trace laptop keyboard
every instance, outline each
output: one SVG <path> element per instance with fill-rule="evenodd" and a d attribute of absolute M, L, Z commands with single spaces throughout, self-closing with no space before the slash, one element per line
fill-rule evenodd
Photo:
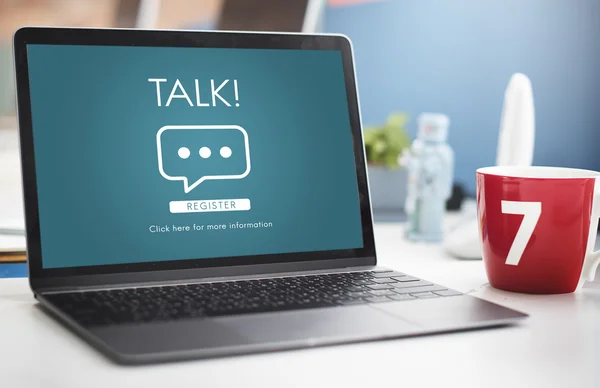
<path fill-rule="evenodd" d="M 188 318 L 207 317 L 301 309 L 390 302 L 461 295 L 460 293 L 395 271 L 377 270 L 369 271 L 246 280 L 153 287 L 130 288 L 44 295 L 47 299 L 82 325 L 87 326 L 174 320 Z"/>

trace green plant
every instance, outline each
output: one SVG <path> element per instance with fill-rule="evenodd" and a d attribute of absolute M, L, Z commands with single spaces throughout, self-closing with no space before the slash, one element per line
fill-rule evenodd
<path fill-rule="evenodd" d="M 388 116 L 386 121 L 382 126 L 365 128 L 364 137 L 366 155 L 368 164 L 384 166 L 391 169 L 399 167 L 398 161 L 399 157 L 404 150 L 410 147 L 410 138 L 405 128 L 405 126 L 409 119 L 407 113 L 393 113 Z"/>

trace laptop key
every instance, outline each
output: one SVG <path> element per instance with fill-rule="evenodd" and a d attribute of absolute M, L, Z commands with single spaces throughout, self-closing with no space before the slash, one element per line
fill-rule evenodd
<path fill-rule="evenodd" d="M 433 284 L 423 286 L 415 287 L 398 288 L 394 288 L 393 291 L 398 294 L 410 294 L 414 293 L 430 291 L 431 292 L 439 291 L 443 291 L 448 290 L 444 287 Z"/>
<path fill-rule="evenodd" d="M 364 279 L 366 280 L 353 280 L 350 282 L 354 285 L 361 286 L 359 285 L 364 285 L 375 284 L 372 281 L 368 280 Z"/>
<path fill-rule="evenodd" d="M 406 276 L 401 277 L 397 277 L 394 279 L 400 282 L 410 282 L 417 281 L 421 280 L 415 277 L 406 275 Z"/>
<path fill-rule="evenodd" d="M 351 279 L 361 279 L 370 278 L 369 273 L 363 272 L 348 272 L 350 273 L 345 273 L 345 276 Z"/>
<path fill-rule="evenodd" d="M 369 275 L 373 278 L 380 278 L 399 277 L 403 277 L 407 275 L 397 272 L 393 271 L 395 272 L 386 272 L 376 273 L 372 273 Z"/>
<path fill-rule="evenodd" d="M 411 293 L 410 295 L 416 297 L 420 299 L 441 297 L 440 296 L 432 292 L 419 292 L 415 293 Z"/>
<path fill-rule="evenodd" d="M 372 290 L 376 290 L 391 289 L 393 288 L 392 285 L 388 284 L 374 284 L 372 285 L 367 285 L 366 287 Z"/>
<path fill-rule="evenodd" d="M 368 292 L 370 295 L 375 296 L 382 296 L 397 295 L 391 289 L 388 289 L 384 290 L 373 290 Z"/>
<path fill-rule="evenodd" d="M 388 295 L 389 298 L 395 301 L 399 301 L 412 300 L 416 299 L 415 297 L 410 295 L 411 294 L 396 294 L 392 295 Z"/>
<path fill-rule="evenodd" d="M 433 284 L 422 280 L 416 280 L 418 281 L 404 282 L 399 282 L 391 284 L 390 285 L 394 287 L 399 289 L 402 288 L 408 288 L 413 287 L 428 286 Z"/>
<path fill-rule="evenodd" d="M 352 287 L 348 287 L 346 290 L 350 292 L 360 292 L 365 291 L 365 289 L 364 287 L 350 286 Z"/>
<path fill-rule="evenodd" d="M 446 289 L 448 290 L 444 290 L 434 291 L 435 294 L 442 296 L 452 296 L 463 295 L 463 293 L 454 290 Z"/>
<path fill-rule="evenodd" d="M 392 300 L 385 296 L 376 296 L 372 297 L 369 297 L 365 298 L 366 301 L 370 303 L 376 303 L 387 302 L 391 302 Z"/>
<path fill-rule="evenodd" d="M 367 297 L 371 295 L 369 292 L 363 291 L 359 291 L 361 292 L 350 292 L 346 294 L 349 296 L 358 298 Z M 370 292 L 374 292 L 376 291 L 372 291 Z"/>
<path fill-rule="evenodd" d="M 391 278 L 376 278 L 372 280 L 374 283 L 379 284 L 391 283 L 395 283 L 398 281 Z"/>

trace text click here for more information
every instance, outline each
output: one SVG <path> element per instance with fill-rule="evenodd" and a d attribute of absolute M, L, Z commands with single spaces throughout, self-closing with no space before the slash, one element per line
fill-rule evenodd
<path fill-rule="evenodd" d="M 169 208 L 171 213 L 186 213 L 248 211 L 251 207 L 250 200 L 246 199 L 230 199 L 208 200 L 176 201 L 170 201 Z M 196 232 L 203 231 L 223 230 L 234 229 L 250 229 L 273 228 L 272 222 L 262 221 L 214 224 L 202 224 L 198 223 L 184 224 L 174 224 L 150 225 L 148 229 L 150 233 Z"/>

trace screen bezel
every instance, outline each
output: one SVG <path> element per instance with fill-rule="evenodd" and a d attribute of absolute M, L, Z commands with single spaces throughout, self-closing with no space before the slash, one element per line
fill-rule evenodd
<path fill-rule="evenodd" d="M 269 264 L 298 263 L 293 270 L 315 267 L 310 265 L 301 265 L 321 261 L 337 267 L 376 264 L 372 216 L 368 189 L 365 157 L 351 43 L 344 35 L 314 35 L 279 33 L 252 33 L 200 31 L 60 28 L 23 27 L 14 34 L 14 48 L 17 89 L 17 100 L 26 224 L 27 251 L 30 280 L 33 286 L 35 279 L 65 279 L 75 276 L 83 280 L 88 276 L 99 275 L 108 282 L 112 274 L 119 274 L 119 279 L 135 281 L 136 277 L 123 275 L 156 272 L 209 268 L 222 267 L 259 266 L 267 272 Z M 341 51 L 355 159 L 363 235 L 363 248 L 329 251 L 275 254 L 200 259 L 60 268 L 43 268 L 33 136 L 27 50 L 27 44 L 77 45 L 132 46 L 283 49 L 310 50 L 336 50 Z M 161 279 L 159 275 L 150 278 Z"/>

